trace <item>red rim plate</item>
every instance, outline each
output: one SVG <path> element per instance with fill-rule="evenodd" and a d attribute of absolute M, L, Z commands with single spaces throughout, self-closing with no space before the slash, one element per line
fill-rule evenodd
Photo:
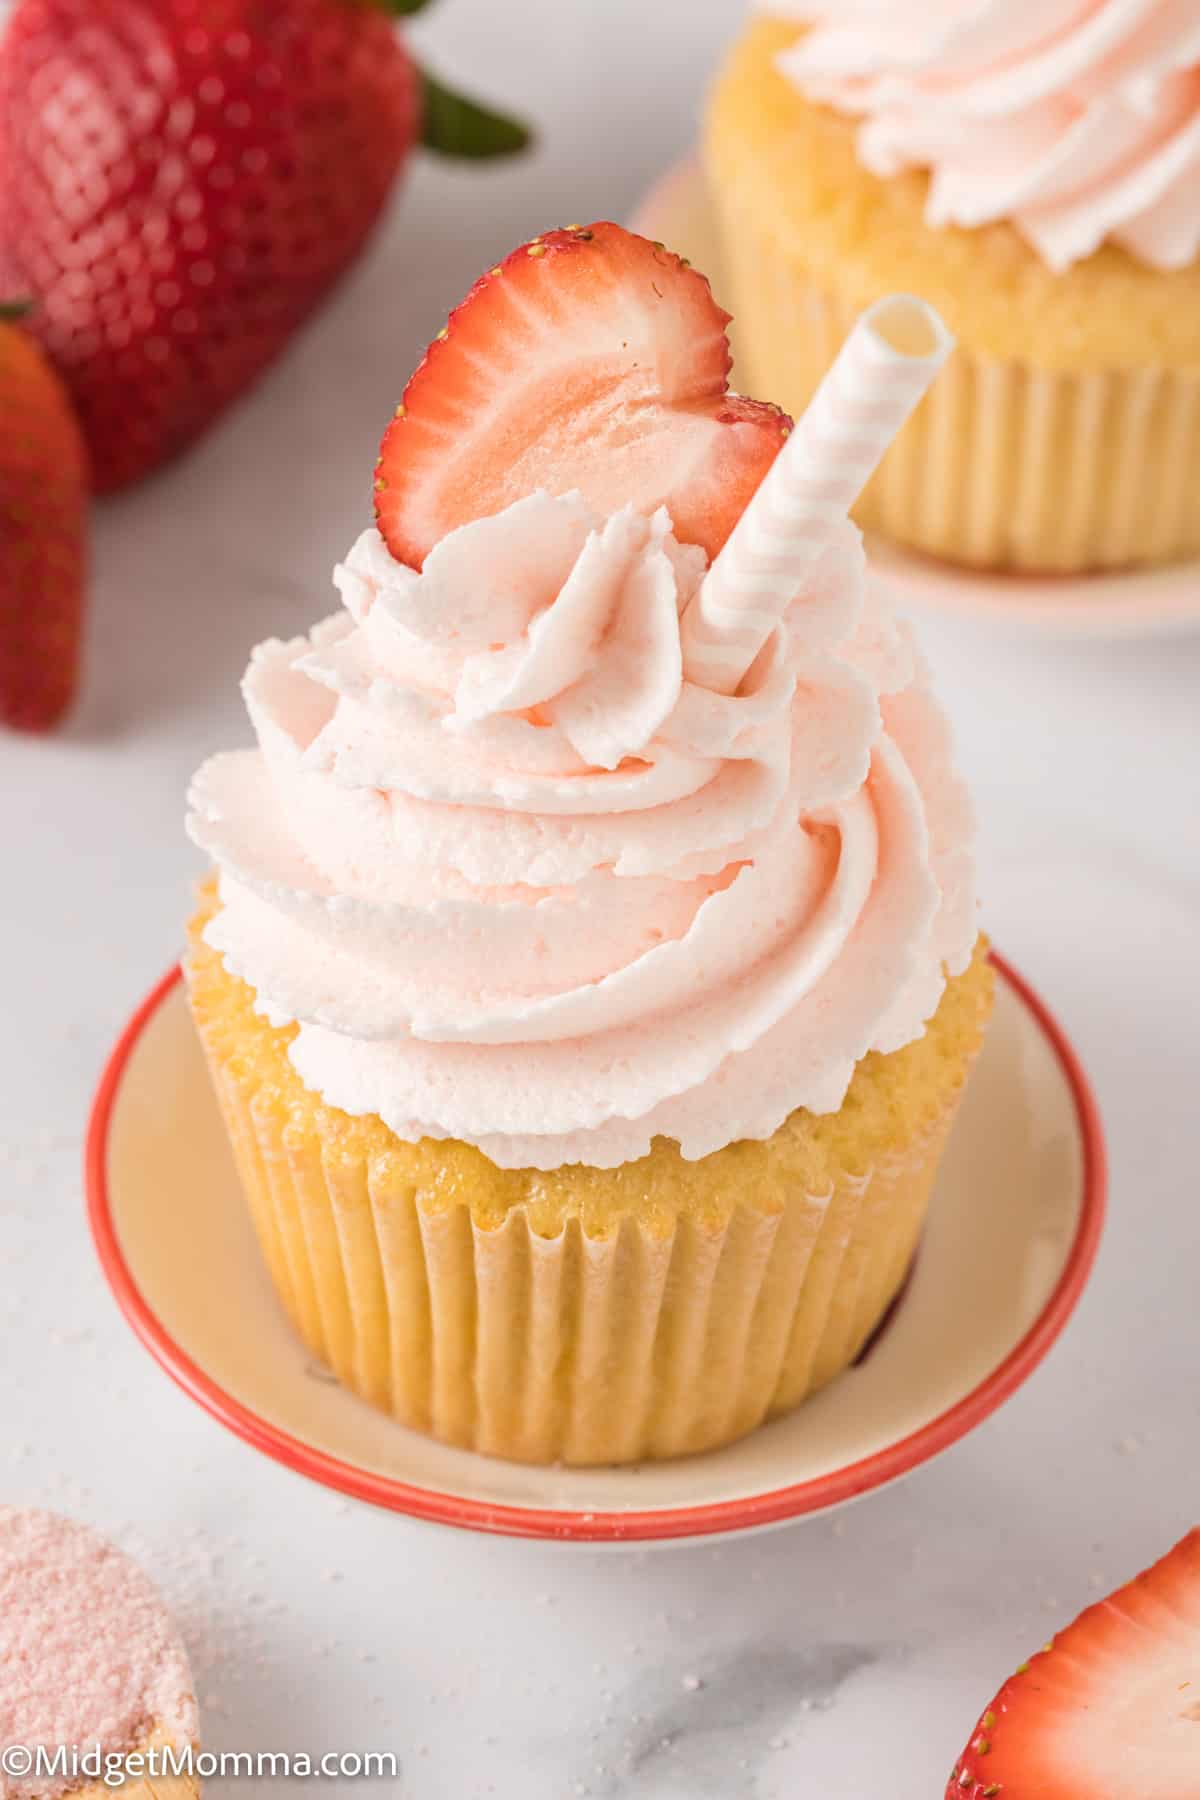
<path fill-rule="evenodd" d="M 125 1070 L 145 1028 L 183 977 L 176 966 L 154 987 L 124 1028 L 104 1069 L 92 1107 L 84 1155 L 88 1219 L 103 1271 L 123 1314 L 148 1350 L 179 1386 L 213 1417 L 255 1448 L 309 1479 L 380 1507 L 441 1524 L 510 1536 L 576 1542 L 649 1541 L 739 1532 L 785 1521 L 851 1500 L 901 1477 L 954 1443 L 993 1413 L 1029 1376 L 1055 1343 L 1076 1305 L 1093 1265 L 1103 1225 L 1107 1177 L 1105 1148 L 1096 1100 L 1072 1045 L 1043 1001 L 1007 961 L 993 950 L 991 962 L 1048 1040 L 1066 1078 L 1076 1110 L 1082 1149 L 1082 1200 L 1075 1238 L 1059 1278 L 1041 1313 L 1014 1349 L 967 1395 L 915 1432 L 868 1457 L 817 1478 L 731 1501 L 640 1511 L 571 1511 L 493 1504 L 412 1485 L 356 1467 L 320 1451 L 262 1419 L 214 1382 L 184 1351 L 142 1297 L 125 1259 L 113 1221 L 107 1174 L 109 1128 Z"/>

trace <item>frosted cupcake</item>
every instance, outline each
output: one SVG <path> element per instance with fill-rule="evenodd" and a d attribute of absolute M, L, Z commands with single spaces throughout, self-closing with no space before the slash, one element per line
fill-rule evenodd
<path fill-rule="evenodd" d="M 887 321 L 929 339 L 908 356 L 867 326 L 854 335 L 839 378 L 792 435 L 779 409 L 728 396 L 726 322 L 704 279 L 658 245 L 600 223 L 545 234 L 481 279 L 426 356 L 385 439 L 376 482 L 377 518 L 334 575 L 344 608 L 303 638 L 257 649 L 243 687 L 259 748 L 214 757 L 192 787 L 190 831 L 218 871 L 193 926 L 189 988 L 268 1268 L 298 1332 L 345 1383 L 407 1425 L 500 1457 L 581 1463 L 664 1457 L 723 1444 L 801 1401 L 852 1362 L 895 1294 L 913 1256 L 935 1169 L 990 1007 L 991 975 L 977 939 L 967 800 L 951 768 L 946 728 L 909 635 L 865 592 L 862 547 L 844 508 L 945 348 L 918 307 Z"/>
<path fill-rule="evenodd" d="M 781 0 L 739 40 L 715 88 L 706 131 L 706 162 L 726 244 L 728 292 L 738 314 L 739 376 L 796 409 L 805 403 L 858 310 L 898 287 L 924 295 L 941 311 L 959 341 L 957 352 L 861 499 L 855 515 L 865 527 L 935 555 L 989 568 L 1070 572 L 1164 561 L 1200 554 L 1200 34 L 1195 8 L 1158 0 L 988 0 L 972 6 L 897 0 L 885 7 L 862 0 Z"/>
<path fill-rule="evenodd" d="M 190 1776 L 147 1760 L 170 1749 L 178 1766 L 197 1745 L 197 1710 L 186 1653 L 164 1605 L 148 1578 L 132 1561 L 92 1530 L 50 1512 L 4 1506 L 0 1511 L 0 1753 L 0 1800 L 50 1800 L 69 1791 L 80 1800 L 111 1794 L 122 1771 L 128 1776 L 118 1790 L 130 1800 L 194 1800 L 200 1784 Z"/>

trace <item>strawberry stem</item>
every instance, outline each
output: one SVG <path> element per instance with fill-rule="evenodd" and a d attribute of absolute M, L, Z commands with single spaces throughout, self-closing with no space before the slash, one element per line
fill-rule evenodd
<path fill-rule="evenodd" d="M 0 301 L 0 321 L 5 323 L 18 321 L 29 313 L 33 307 L 33 300 L 25 297 L 8 301 Z"/>
<path fill-rule="evenodd" d="M 370 0 L 376 7 L 396 18 L 413 16 L 426 8 L 431 0 Z"/>
<path fill-rule="evenodd" d="M 421 139 L 427 148 L 446 156 L 479 160 L 518 153 L 531 142 L 531 133 L 523 122 L 503 115 L 466 96 L 452 92 L 426 70 L 422 69 L 423 98 Z"/>

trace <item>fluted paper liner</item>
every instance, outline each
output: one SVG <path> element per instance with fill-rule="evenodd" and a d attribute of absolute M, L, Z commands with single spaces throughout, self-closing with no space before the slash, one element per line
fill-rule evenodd
<path fill-rule="evenodd" d="M 673 1456 L 718 1447 L 804 1400 L 853 1362 L 900 1288 L 913 1255 L 958 1088 L 921 1138 L 865 1175 L 845 1171 L 825 1194 L 793 1193 L 779 1210 L 763 1210 L 750 1194 L 721 1222 L 707 1225 L 684 1213 L 661 1232 L 626 1214 L 602 1237 L 588 1235 L 575 1215 L 553 1236 L 542 1235 L 519 1206 L 491 1230 L 477 1224 L 467 1203 L 432 1208 L 388 1154 L 367 1157 L 293 1128 L 286 1107 L 270 1091 L 249 1092 L 235 1052 L 200 1023 L 263 1255 L 288 1314 L 308 1347 L 344 1384 L 409 1427 L 487 1454 L 530 1462 L 613 1463 Z"/>
<path fill-rule="evenodd" d="M 968 566 L 1069 574 L 1200 556 L 1200 369 L 1134 366 L 1087 372 L 1054 371 L 977 353 L 961 342 L 891 447 L 853 510 L 858 524 L 922 552 Z M 804 409 L 853 323 L 858 310 L 822 287 L 764 234 L 732 192 L 722 224 L 727 252 L 723 297 L 735 313 L 733 332 L 738 386 L 750 394 L 768 394 L 794 414 Z"/>

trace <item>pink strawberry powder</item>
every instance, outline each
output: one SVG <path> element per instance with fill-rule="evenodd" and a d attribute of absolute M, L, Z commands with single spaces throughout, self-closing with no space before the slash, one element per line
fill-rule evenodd
<path fill-rule="evenodd" d="M 92 1530 L 46 1511 L 0 1507 L 0 1749 L 11 1745 L 92 1748 L 118 1753 L 136 1748 L 155 1724 L 177 1745 L 196 1741 L 197 1711 L 185 1649 L 153 1584 L 135 1564 Z M 68 1782 L 55 1778 L 9 1780 L 0 1773 L 0 1800 L 59 1794 Z"/>

